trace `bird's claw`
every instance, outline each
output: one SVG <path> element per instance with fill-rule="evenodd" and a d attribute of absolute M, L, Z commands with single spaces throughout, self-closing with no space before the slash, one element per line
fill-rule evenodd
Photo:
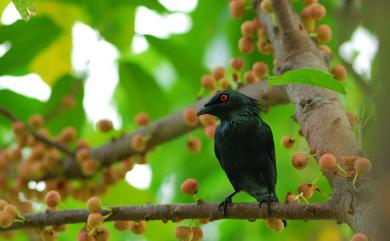
<path fill-rule="evenodd" d="M 227 212 L 228 208 L 229 207 L 227 206 L 232 204 L 232 199 L 231 197 L 227 197 L 224 201 L 219 204 L 218 208 L 220 211 L 223 210 L 223 215 L 226 216 L 227 216 L 228 210 Z"/>
<path fill-rule="evenodd" d="M 271 216 L 271 205 L 272 203 L 276 203 L 279 201 L 277 200 L 276 200 L 274 196 L 266 196 L 260 200 L 259 201 L 259 206 L 261 209 L 262 204 L 266 203 L 267 205 L 267 207 L 268 215 Z"/>

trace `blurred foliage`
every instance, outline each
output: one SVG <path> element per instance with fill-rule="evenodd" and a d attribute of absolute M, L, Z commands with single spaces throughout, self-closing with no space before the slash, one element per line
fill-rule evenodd
<path fill-rule="evenodd" d="M 135 19 L 137 8 L 143 6 L 160 14 L 167 15 L 172 13 L 162 4 L 156 0 L 35 0 L 35 10 L 37 15 L 27 22 L 20 20 L 10 25 L 0 25 L 0 44 L 9 44 L 10 48 L 0 59 L 0 75 L 19 76 L 36 72 L 52 89 L 50 98 L 45 103 L 4 89 L 0 89 L 0 105 L 4 105 L 25 122 L 35 112 L 48 118 L 47 126 L 55 135 L 68 125 L 75 126 L 79 134 L 97 146 L 113 137 L 96 132 L 92 123 L 87 120 L 83 105 L 84 87 L 87 71 L 81 75 L 75 74 L 71 64 L 72 42 L 72 29 L 75 23 L 81 22 L 96 31 L 101 39 L 110 43 L 119 53 L 118 65 L 119 82 L 113 96 L 113 103 L 121 120 L 123 132 L 136 128 L 132 118 L 140 111 L 148 112 L 154 120 L 195 102 L 200 87 L 199 80 L 202 74 L 210 71 L 207 66 L 216 66 L 206 60 L 211 55 L 234 57 L 240 55 L 237 46 L 241 21 L 232 20 L 229 15 L 228 5 L 226 0 L 199 1 L 195 10 L 188 14 L 192 22 L 192 28 L 186 33 L 161 38 L 151 35 L 145 36 L 150 48 L 138 55 L 130 51 L 135 31 Z M 104 205 L 123 205 L 156 203 L 194 202 L 192 198 L 183 195 L 179 190 L 180 183 L 187 178 L 197 178 L 200 184 L 199 197 L 209 202 L 220 202 L 233 190 L 214 156 L 213 143 L 199 130 L 155 148 L 148 158 L 153 176 L 150 187 L 145 190 L 140 190 L 123 181 L 110 188 L 102 198 Z M 299 127 L 290 117 L 295 113 L 292 105 L 273 107 L 269 112 L 261 114 L 273 129 L 276 146 L 278 173 L 277 191 L 281 200 L 289 190 L 295 192 L 299 183 L 310 182 L 320 176 L 317 184 L 326 195 L 316 193 L 311 201 L 316 202 L 325 201 L 331 192 L 329 185 L 312 159 L 305 170 L 295 170 L 291 164 L 291 156 L 297 151 L 310 152 L 304 139 L 297 135 Z M 250 241 L 263 240 L 310 241 L 342 241 L 352 233 L 346 226 L 336 226 L 334 222 L 316 221 L 289 221 L 289 227 L 281 233 L 273 233 L 266 228 L 262 221 L 250 222 L 242 220 L 223 220 L 204 225 L 205 240 L 231 240 Z M 174 223 L 150 222 L 144 239 L 129 232 L 116 232 L 110 224 L 105 225 L 111 230 L 112 240 L 174 240 Z M 348 95 L 341 98 L 348 109 L 353 109 L 360 117 L 363 96 L 350 75 L 344 86 Z M 320 0 L 327 8 L 327 17 L 321 21 L 335 27 L 337 10 L 341 2 L 337 0 Z M 203 147 L 200 153 L 194 154 L 185 149 L 188 136 L 198 136 L 202 141 Z M 0 116 L 0 148 L 11 140 L 8 121 Z M 245 69 L 250 69 L 251 64 L 260 60 L 272 66 L 273 60 L 271 55 L 264 56 L 256 53 L 249 56 L 242 56 L 247 63 Z M 59 240 L 74 240 L 82 225 L 69 225 L 67 232 L 59 234 Z M 68 95 L 75 96 L 77 107 L 71 111 L 61 110 L 61 100 Z M 295 136 L 298 142 L 293 149 L 287 150 L 281 147 L 280 140 L 282 136 Z M 86 204 L 69 197 L 60 208 L 82 208 Z M 27 234 L 18 231 L 13 240 L 30 240 Z M 240 193 L 234 201 L 254 201 L 248 195 Z M 33 2 L 14 0 L 15 4 L 22 16 L 26 16 L 26 9 L 20 7 L 21 2 Z M 161 68 L 169 69 L 170 74 L 168 80 L 162 76 Z M 336 53 L 340 42 L 333 41 L 329 44 Z M 5 9 L 9 1 L 1 0 L 0 13 Z M 300 1 L 296 1 L 296 8 L 300 10 L 305 5 Z M 254 14 L 248 12 L 246 18 L 253 18 Z M 228 65 L 228 59 L 221 57 L 223 62 Z M 218 54 L 212 48 L 221 47 Z M 334 34 L 337 38 L 338 28 Z"/>

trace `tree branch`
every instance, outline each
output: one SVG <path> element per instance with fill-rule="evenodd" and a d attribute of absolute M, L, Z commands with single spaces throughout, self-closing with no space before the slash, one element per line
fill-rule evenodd
<path fill-rule="evenodd" d="M 318 157 L 325 153 L 332 153 L 338 158 L 345 156 L 361 155 L 361 147 L 349 123 L 344 110 L 336 93 L 325 89 L 304 85 L 292 84 L 285 87 L 288 95 L 296 110 L 295 117 L 301 127 L 300 133 L 305 137 L 311 149 L 312 153 L 316 153 Z M 272 6 L 278 21 L 278 27 L 274 27 L 270 15 L 265 13 L 258 6 L 257 11 L 274 49 L 278 64 L 275 69 L 275 74 L 280 74 L 291 69 L 297 69 L 307 67 L 313 67 L 328 72 L 328 67 L 322 55 L 314 42 L 303 28 L 299 18 L 290 5 L 288 0 L 272 0 Z M 352 189 L 352 180 L 339 177 L 328 171 L 326 176 L 334 191 L 330 204 L 336 209 L 338 222 L 346 222 L 356 231 L 364 232 L 370 237 L 374 236 L 375 221 L 371 195 L 370 180 L 367 175 L 360 177 L 356 190 Z"/>
<path fill-rule="evenodd" d="M 146 151 L 158 145 L 176 138 L 200 127 L 200 124 L 196 126 L 190 127 L 185 124 L 182 115 L 182 110 L 152 122 L 147 128 L 140 128 L 129 134 L 126 134 L 119 138 L 111 141 L 95 149 L 91 150 L 90 156 L 99 161 L 101 167 L 112 165 L 112 164 L 126 159 L 133 155 L 140 154 L 131 148 L 131 140 L 134 135 L 140 133 L 146 135 L 150 135 L 151 139 L 147 143 Z M 267 81 L 259 84 L 252 84 L 244 86 L 240 89 L 240 91 L 258 100 L 260 103 L 263 109 L 267 110 L 274 105 L 289 103 L 289 100 L 283 88 L 277 87 L 267 88 Z M 84 176 L 77 161 L 73 156 L 62 160 L 62 175 L 68 178 L 83 178 Z M 205 104 L 209 97 L 200 100 L 193 104 L 191 107 L 198 109 Z"/>
<path fill-rule="evenodd" d="M 29 133 L 37 140 L 55 148 L 67 155 L 70 156 L 74 156 L 74 153 L 66 147 L 61 144 L 46 137 L 33 130 L 30 126 L 24 123 L 24 125 Z M 6 109 L 0 106 L 0 114 L 12 122 L 21 121 L 9 111 Z"/>
<path fill-rule="evenodd" d="M 269 217 L 268 212 L 268 208 L 265 204 L 260 207 L 258 203 L 237 203 L 228 207 L 228 215 L 224 217 L 217 204 L 210 204 L 200 201 L 196 204 L 178 204 L 132 206 L 110 207 L 112 214 L 104 221 L 134 220 L 132 221 L 143 220 L 147 220 L 178 221 L 184 219 L 193 219 L 206 218 L 212 221 L 222 219 L 243 219 L 250 220 L 263 219 Z M 24 215 L 25 221 L 22 223 L 17 222 L 7 229 L 0 229 L 0 233 L 6 231 L 18 229 L 37 228 L 48 226 L 56 226 L 64 224 L 85 223 L 88 217 L 88 212 L 84 209 L 57 211 L 49 211 L 41 213 L 31 214 Z M 336 215 L 335 210 L 330 206 L 326 204 L 312 204 L 308 205 L 292 204 L 288 205 L 278 204 L 273 204 L 271 208 L 272 217 L 283 219 L 308 220 L 312 219 L 323 220 L 335 219 Z M 102 211 L 102 215 L 107 215 L 110 211 Z"/>

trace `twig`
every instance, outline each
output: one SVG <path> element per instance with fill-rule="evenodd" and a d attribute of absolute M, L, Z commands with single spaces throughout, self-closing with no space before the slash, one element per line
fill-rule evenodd
<path fill-rule="evenodd" d="M 51 140 L 35 131 L 28 125 L 25 124 L 25 126 L 27 130 L 30 134 L 34 136 L 35 139 L 46 144 L 55 148 L 59 150 L 65 154 L 69 156 L 74 156 L 74 153 L 66 147 L 57 142 Z M 6 109 L 2 107 L 0 107 L 0 114 L 2 115 L 12 122 L 19 121 L 21 121 L 9 111 Z"/>

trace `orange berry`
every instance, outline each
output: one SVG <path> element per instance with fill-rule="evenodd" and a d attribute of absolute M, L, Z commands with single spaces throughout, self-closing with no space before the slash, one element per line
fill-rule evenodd
<path fill-rule="evenodd" d="M 260 78 L 264 77 L 268 75 L 268 65 L 266 63 L 259 61 L 261 62 L 255 62 L 257 63 L 253 64 L 252 69 L 253 73 L 257 75 Z"/>
<path fill-rule="evenodd" d="M 145 231 L 147 227 L 147 225 L 145 221 L 142 220 L 140 221 L 133 222 L 132 226 L 131 224 L 131 229 L 133 233 L 139 235 L 145 232 Z"/>
<path fill-rule="evenodd" d="M 62 102 L 63 103 L 61 103 L 64 108 L 68 109 L 72 109 L 76 104 L 76 100 L 74 96 L 70 95 L 67 95 L 63 97 Z"/>
<path fill-rule="evenodd" d="M 231 86 L 228 80 L 226 79 L 221 79 L 219 82 L 222 89 L 231 89 Z"/>
<path fill-rule="evenodd" d="M 99 197 L 94 196 L 94 197 L 89 198 L 86 205 L 89 213 L 96 213 L 100 212 L 102 206 L 101 201 Z"/>
<path fill-rule="evenodd" d="M 129 159 L 121 162 L 121 166 L 125 171 L 129 171 L 133 169 L 134 165 L 134 162 L 131 160 Z"/>
<path fill-rule="evenodd" d="M 314 192 L 314 188 L 312 184 L 310 183 L 304 183 L 300 185 L 299 184 L 298 191 L 299 193 L 303 193 L 303 196 L 308 199 L 311 198 Z"/>
<path fill-rule="evenodd" d="M 186 179 L 181 185 L 181 189 L 183 193 L 190 195 L 195 195 L 198 191 L 198 181 L 195 179 Z"/>
<path fill-rule="evenodd" d="M 61 195 L 56 191 L 49 191 L 45 196 L 45 202 L 47 206 L 51 207 L 55 207 L 59 205 L 61 201 Z"/>
<path fill-rule="evenodd" d="M 189 126 L 193 126 L 197 125 L 199 120 L 197 116 L 197 112 L 195 108 L 191 107 L 186 109 L 185 109 L 182 114 L 182 116 L 186 125 Z"/>
<path fill-rule="evenodd" d="M 102 119 L 97 122 L 97 129 L 98 129 L 102 132 L 108 132 L 112 130 L 113 128 L 113 124 L 111 120 L 106 119 Z"/>
<path fill-rule="evenodd" d="M 3 211 L 0 211 L 0 228 L 4 228 L 3 229 L 10 227 L 13 224 L 14 220 L 14 216 L 9 212 L 5 210 L 1 210 Z"/>
<path fill-rule="evenodd" d="M 295 140 L 291 137 L 287 136 L 283 136 L 281 140 L 281 142 L 283 146 L 284 147 L 288 149 L 292 148 L 294 146 L 295 142 Z"/>
<path fill-rule="evenodd" d="M 257 46 L 258 51 L 263 54 L 267 55 L 268 54 L 272 54 L 273 52 L 272 44 L 270 42 L 264 41 L 265 42 L 261 41 L 258 41 Z"/>
<path fill-rule="evenodd" d="M 305 168 L 308 162 L 308 158 L 302 153 L 300 152 L 296 152 L 292 158 L 292 163 L 295 168 L 300 170 Z"/>
<path fill-rule="evenodd" d="M 320 41 L 325 42 L 329 42 L 332 38 L 332 32 L 331 28 L 327 25 L 326 24 L 322 24 L 317 27 L 317 37 Z"/>
<path fill-rule="evenodd" d="M 216 67 L 213 71 L 213 77 L 217 80 L 218 80 L 222 79 L 225 75 L 225 69 L 222 67 Z"/>
<path fill-rule="evenodd" d="M 17 207 L 11 204 L 7 204 L 4 208 L 3 210 L 8 212 L 11 213 L 14 218 L 16 218 L 18 216 L 19 212 L 17 208 L 15 208 Z"/>
<path fill-rule="evenodd" d="M 137 133 L 133 135 L 131 139 L 131 145 L 132 149 L 136 151 L 137 152 L 141 152 L 145 150 L 146 148 L 146 141 L 144 135 L 140 134 L 141 133 Z"/>
<path fill-rule="evenodd" d="M 126 231 L 126 230 L 130 229 L 132 223 L 129 221 L 115 221 L 113 224 L 114 228 L 118 230 L 119 231 Z"/>
<path fill-rule="evenodd" d="M 263 28 L 262 23 L 260 22 L 258 17 L 254 17 L 254 19 L 252 21 L 255 26 L 256 30 L 257 29 Z"/>
<path fill-rule="evenodd" d="M 16 121 L 12 123 L 12 128 L 13 132 L 16 136 L 20 136 L 24 134 L 25 134 L 25 128 L 24 124 L 20 121 Z"/>
<path fill-rule="evenodd" d="M 245 63 L 244 62 L 241 58 L 237 57 L 236 58 L 232 58 L 229 63 L 230 63 L 230 66 L 236 71 L 241 71 L 244 67 Z"/>
<path fill-rule="evenodd" d="M 4 208 L 8 203 L 8 202 L 2 199 L 0 199 L 0 210 L 1 212 Z"/>
<path fill-rule="evenodd" d="M 80 230 L 79 235 L 78 233 L 77 241 L 95 241 L 94 237 L 88 235 L 88 233 L 85 229 L 81 229 L 83 230 Z"/>
<path fill-rule="evenodd" d="M 311 10 L 310 6 L 305 7 L 303 10 L 302 10 L 300 15 L 302 19 L 307 20 L 311 18 Z"/>
<path fill-rule="evenodd" d="M 61 142 L 63 142 L 67 143 L 72 141 L 76 136 L 76 129 L 72 127 L 68 127 L 64 129 L 63 130 L 61 133 L 59 138 Z"/>
<path fill-rule="evenodd" d="M 337 64 L 339 65 L 334 66 L 331 70 L 331 72 L 333 76 L 336 80 L 342 81 L 346 79 L 347 73 L 346 68 L 345 70 L 344 66 Z"/>
<path fill-rule="evenodd" d="M 304 0 L 304 2 L 308 5 L 315 3 L 319 2 L 317 1 L 319 0 Z"/>
<path fill-rule="evenodd" d="M 175 235 L 177 239 L 184 241 L 188 241 L 193 240 L 193 233 L 191 228 L 189 227 L 181 226 L 177 226 L 175 230 Z"/>
<path fill-rule="evenodd" d="M 254 50 L 255 46 L 255 42 L 254 44 L 250 39 L 246 37 L 241 37 L 243 38 L 240 38 L 238 46 L 241 53 L 247 54 L 251 54 Z"/>
<path fill-rule="evenodd" d="M 99 228 L 103 223 L 104 219 L 102 215 L 103 214 L 97 213 L 90 213 L 88 217 L 87 222 L 88 228 L 94 229 L 95 228 Z"/>
<path fill-rule="evenodd" d="M 109 230 L 103 227 L 102 227 L 98 229 L 94 232 L 93 236 L 95 240 L 96 241 L 108 241 L 110 236 L 110 234 Z"/>
<path fill-rule="evenodd" d="M 134 119 L 136 124 L 140 126 L 146 126 L 149 122 L 149 118 L 148 114 L 144 112 L 141 112 L 137 114 Z"/>
<path fill-rule="evenodd" d="M 329 171 L 333 170 L 337 167 L 337 163 L 336 158 L 334 155 L 327 153 L 328 154 L 324 154 L 320 157 L 319 162 L 320 169 L 323 171 Z"/>
<path fill-rule="evenodd" d="M 91 176 L 96 173 L 97 168 L 97 164 L 95 160 L 88 158 L 90 159 L 83 160 L 81 163 L 81 165 L 82 173 L 87 176 Z"/>
<path fill-rule="evenodd" d="M 299 203 L 299 200 L 296 195 L 295 195 L 290 192 L 289 192 L 286 194 L 285 201 L 286 204 Z"/>
<path fill-rule="evenodd" d="M 320 51 L 321 51 L 326 54 L 332 54 L 332 51 L 329 46 L 325 45 L 320 45 L 319 47 Z"/>
<path fill-rule="evenodd" d="M 77 148 L 79 149 L 84 148 L 89 148 L 90 146 L 86 140 L 85 139 L 82 139 L 78 140 L 77 144 Z"/>
<path fill-rule="evenodd" d="M 203 233 L 202 229 L 201 229 L 198 227 L 192 227 L 192 230 L 193 236 L 191 241 L 199 241 L 203 239 Z"/>
<path fill-rule="evenodd" d="M 248 20 L 249 21 L 245 21 L 241 26 L 241 32 L 243 36 L 250 38 L 255 38 L 257 33 L 256 31 L 256 29 L 257 31 L 255 22 Z"/>
<path fill-rule="evenodd" d="M 213 124 L 206 126 L 204 131 L 207 137 L 211 139 L 213 139 L 215 135 L 216 128 L 217 128 L 216 124 Z"/>
<path fill-rule="evenodd" d="M 284 229 L 284 225 L 281 219 L 275 218 L 267 218 L 266 221 L 266 225 L 269 229 L 273 231 L 278 232 L 282 231 Z"/>
<path fill-rule="evenodd" d="M 87 159 L 90 158 L 90 152 L 89 148 L 82 148 L 78 150 L 77 150 L 76 154 L 76 158 L 78 161 L 82 161 Z"/>
<path fill-rule="evenodd" d="M 199 119 L 202 125 L 206 126 L 210 125 L 215 124 L 216 120 L 216 118 L 212 115 L 208 114 L 204 114 L 204 115 L 199 116 Z"/>
<path fill-rule="evenodd" d="M 187 146 L 190 151 L 195 153 L 200 152 L 202 145 L 201 141 L 197 138 L 195 137 L 190 138 L 187 142 Z"/>
<path fill-rule="evenodd" d="M 213 76 L 209 75 L 203 75 L 201 78 L 201 84 L 204 88 L 208 88 L 210 89 L 214 88 L 215 82 L 215 80 Z"/>
<path fill-rule="evenodd" d="M 236 19 L 238 19 L 242 18 L 245 13 L 245 1 L 243 0 L 234 0 L 236 1 L 231 1 L 229 5 L 230 11 L 231 16 Z"/>
<path fill-rule="evenodd" d="M 55 231 L 52 227 L 45 227 L 40 233 L 40 240 L 43 241 L 56 241 L 57 239 L 57 235 Z"/>
<path fill-rule="evenodd" d="M 365 173 L 369 172 L 372 168 L 372 163 L 369 159 L 362 157 L 360 157 L 355 160 L 354 165 L 355 171 L 359 173 Z"/>
<path fill-rule="evenodd" d="M 315 21 L 319 21 L 320 20 L 324 17 L 325 17 L 326 13 L 326 8 L 322 5 L 318 3 L 314 3 L 309 6 L 311 14 L 311 16 Z"/>
<path fill-rule="evenodd" d="M 256 75 L 253 71 L 247 71 L 246 73 L 245 71 L 244 78 L 247 81 L 245 82 L 249 84 L 253 83 L 256 83 L 260 81 L 259 77 L 257 76 Z"/>
<path fill-rule="evenodd" d="M 272 13 L 273 11 L 272 7 L 271 0 L 263 0 L 260 5 L 261 9 L 265 12 L 268 13 Z"/>
<path fill-rule="evenodd" d="M 366 235 L 362 233 L 355 233 L 351 239 L 350 241 L 368 241 L 368 239 Z"/>
<path fill-rule="evenodd" d="M 43 124 L 44 120 L 43 122 L 43 117 L 40 115 L 34 115 L 29 118 L 29 124 L 32 128 L 36 129 L 40 128 Z"/>

